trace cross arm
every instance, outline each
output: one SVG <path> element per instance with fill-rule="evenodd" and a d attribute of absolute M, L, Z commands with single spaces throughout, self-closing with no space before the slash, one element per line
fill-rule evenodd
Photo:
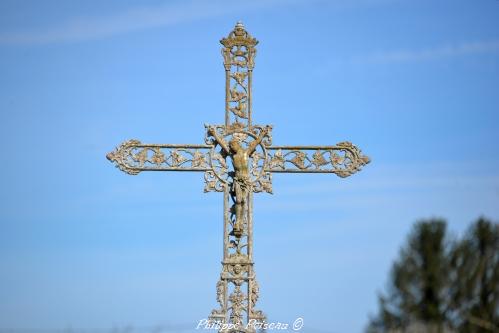
<path fill-rule="evenodd" d="M 269 161 L 266 167 L 266 171 L 276 173 L 333 173 L 343 178 L 351 175 L 361 170 L 362 167 L 370 162 L 370 158 L 362 154 L 361 150 L 350 142 L 341 142 L 333 146 L 272 146 L 267 148 L 269 156 Z"/>
<path fill-rule="evenodd" d="M 137 140 L 130 140 L 124 142 L 113 151 L 106 155 L 107 159 L 113 163 L 122 171 L 132 175 L 135 175 L 143 171 L 206 171 L 211 170 L 209 163 L 209 153 L 212 146 L 202 144 L 198 145 L 192 144 L 144 144 Z"/>

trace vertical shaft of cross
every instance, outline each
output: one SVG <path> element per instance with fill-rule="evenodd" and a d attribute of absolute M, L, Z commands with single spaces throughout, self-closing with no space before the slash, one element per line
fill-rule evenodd
<path fill-rule="evenodd" d="M 226 82 L 225 101 L 225 125 L 216 129 L 209 129 L 208 133 L 221 148 L 220 155 L 231 156 L 233 169 L 228 172 L 229 176 L 224 186 L 224 231 L 222 271 L 217 286 L 217 299 L 221 308 L 212 311 L 210 318 L 215 323 L 232 325 L 248 332 L 256 331 L 248 323 L 262 323 L 266 320 L 263 312 L 254 310 L 259 291 L 253 267 L 253 231 L 252 210 L 253 188 L 248 169 L 249 159 L 253 154 L 251 143 L 244 149 L 241 145 L 246 138 L 250 138 L 254 131 L 251 121 L 251 86 L 257 40 L 246 31 L 239 21 L 227 37 L 221 40 Z M 268 133 L 260 128 L 260 140 Z M 225 137 L 233 137 L 229 143 L 225 142 Z M 230 332 L 230 329 L 220 329 L 220 332 Z"/>
<path fill-rule="evenodd" d="M 251 129 L 251 104 L 252 74 L 256 52 L 255 45 L 259 42 L 249 34 L 244 28 L 242 23 L 238 22 L 233 30 L 226 39 L 225 37 L 220 41 L 223 46 L 222 53 L 224 60 L 226 87 L 225 118 L 225 126 L 229 126 L 236 124 L 247 130 Z"/>

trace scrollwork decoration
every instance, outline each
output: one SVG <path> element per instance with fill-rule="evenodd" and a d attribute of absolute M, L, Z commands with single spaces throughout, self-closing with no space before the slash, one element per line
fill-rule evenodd
<path fill-rule="evenodd" d="M 309 146 L 288 147 L 284 146 L 280 147 L 269 147 L 269 163 L 266 171 L 273 172 L 305 172 L 312 173 L 316 172 L 323 173 L 333 173 L 341 177 L 347 177 L 361 170 L 363 166 L 369 163 L 370 159 L 361 152 L 356 146 L 349 142 L 341 142 L 334 146 L 327 146 L 307 147 Z"/>
<path fill-rule="evenodd" d="M 142 171 L 171 171 L 175 170 L 196 171 L 206 171 L 211 169 L 208 163 L 209 150 L 212 146 L 204 145 L 170 145 L 144 144 L 137 140 L 130 140 L 123 143 L 113 151 L 107 154 L 107 158 L 117 166 L 121 170 L 134 176 Z"/>
<path fill-rule="evenodd" d="M 243 23 L 238 22 L 227 38 L 223 38 L 220 42 L 224 47 L 222 51 L 226 73 L 226 79 L 228 83 L 227 91 L 226 108 L 227 116 L 233 120 L 228 123 L 244 123 L 245 128 L 250 125 L 251 111 L 251 103 L 250 99 L 251 93 L 251 73 L 253 69 L 256 52 L 255 45 L 259 42 L 249 34 L 244 28 Z"/>

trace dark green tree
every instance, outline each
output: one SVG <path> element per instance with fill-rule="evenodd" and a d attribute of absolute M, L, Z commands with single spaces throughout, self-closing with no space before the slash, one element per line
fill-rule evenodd
<path fill-rule="evenodd" d="M 393 264 L 387 294 L 379 296 L 379 314 L 370 321 L 367 332 L 437 332 L 485 333 L 499 332 L 499 225 L 481 217 L 473 223 L 461 239 L 451 242 L 446 234 L 446 223 L 442 220 L 429 220 L 416 223 L 408 238 L 407 244 L 401 249 L 399 257 Z"/>
<path fill-rule="evenodd" d="M 399 258 L 393 265 L 387 295 L 379 295 L 379 315 L 372 319 L 367 330 L 369 332 L 389 332 L 393 331 L 402 332 L 419 323 L 423 323 L 429 327 L 435 332 L 443 332 L 447 324 L 447 308 L 449 291 L 451 262 L 450 255 L 452 244 L 448 239 L 446 231 L 446 221 L 439 219 L 417 222 L 408 237 L 407 245 L 400 250 Z"/>
<path fill-rule="evenodd" d="M 464 237 L 455 247 L 452 257 L 452 301 L 451 305 L 454 316 L 454 325 L 460 332 L 467 333 L 490 332 L 499 332 L 499 226 L 484 218 L 479 218 L 468 230 Z"/>

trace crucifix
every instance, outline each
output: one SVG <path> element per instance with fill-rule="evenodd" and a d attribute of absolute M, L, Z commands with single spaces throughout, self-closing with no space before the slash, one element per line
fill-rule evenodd
<path fill-rule="evenodd" d="M 253 193 L 267 192 L 272 194 L 272 173 L 331 173 L 341 177 L 347 177 L 357 172 L 371 160 L 349 141 L 329 146 L 272 146 L 272 126 L 254 124 L 252 116 L 252 79 L 257 41 L 245 29 L 239 21 L 229 35 L 221 40 L 223 61 L 225 70 L 225 123 L 218 125 L 205 125 L 204 144 L 146 144 L 136 140 L 128 140 L 107 155 L 107 159 L 116 164 L 119 169 L 133 176 L 143 171 L 193 171 L 204 172 L 205 192 L 223 192 L 223 222 L 224 228 L 222 270 L 216 286 L 219 307 L 211 312 L 208 320 L 219 328 L 219 332 L 254 332 L 267 321 L 262 311 L 255 308 L 259 295 L 259 289 L 255 276 L 253 257 Z"/>

